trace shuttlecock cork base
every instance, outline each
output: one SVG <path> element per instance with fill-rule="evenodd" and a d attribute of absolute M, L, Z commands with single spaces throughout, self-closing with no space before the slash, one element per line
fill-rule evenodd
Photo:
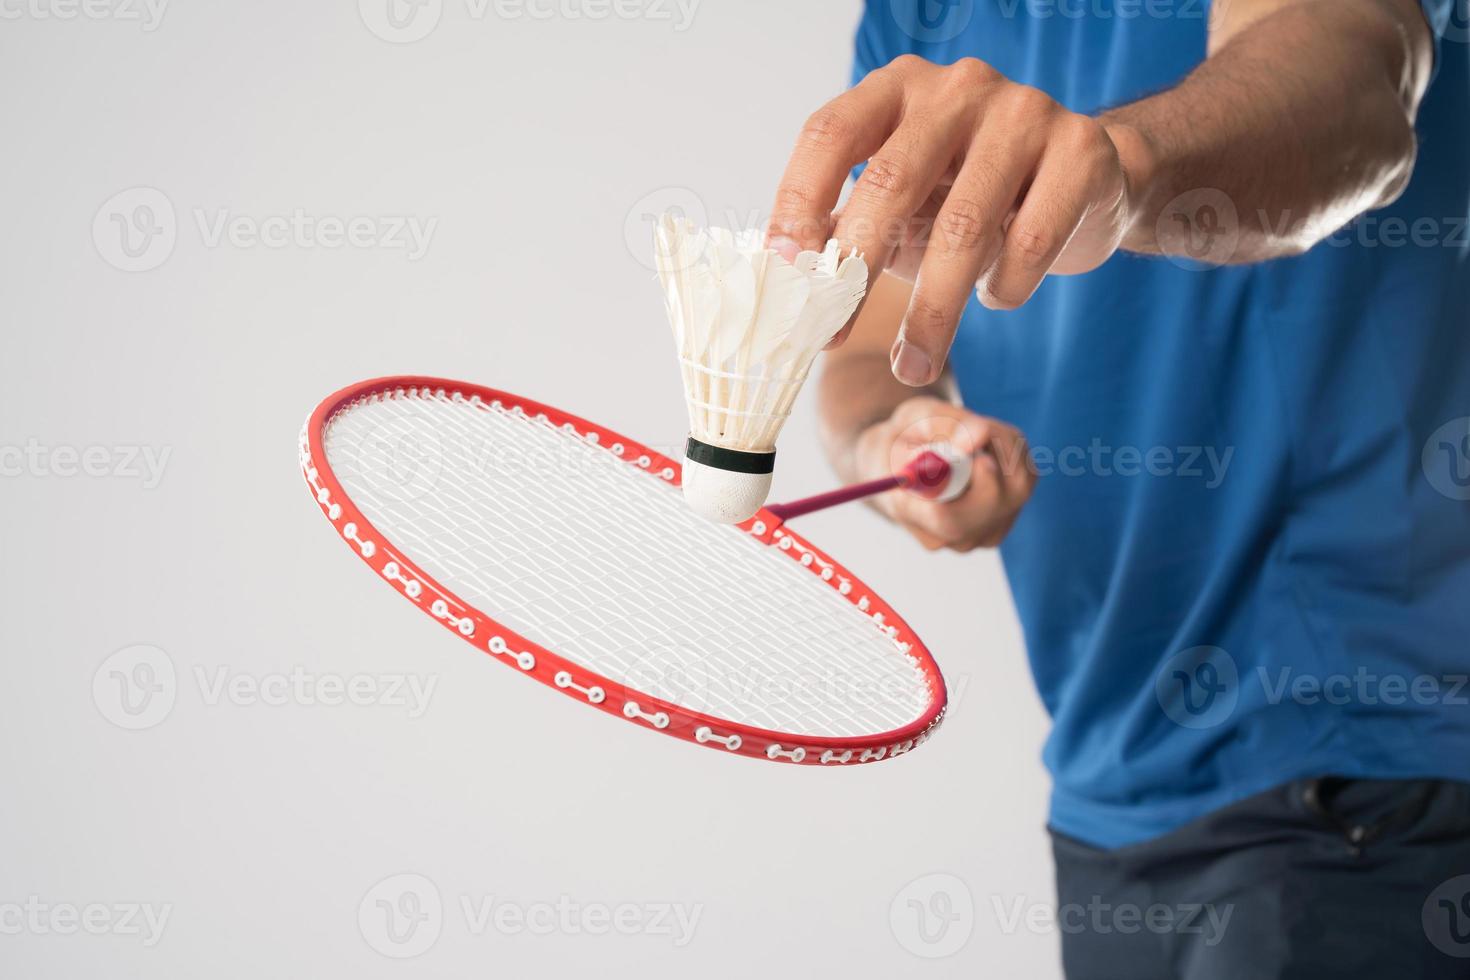
<path fill-rule="evenodd" d="M 801 252 L 793 262 L 761 244 L 761 233 L 753 229 L 737 235 L 725 229 L 702 230 L 673 214 L 664 214 L 655 229 L 655 258 L 677 347 L 690 426 L 683 477 L 684 496 L 696 514 L 724 523 L 739 523 L 755 515 L 765 501 L 771 485 L 776 440 L 816 356 L 851 317 L 866 290 L 867 268 L 861 256 L 830 240 L 822 252 Z"/>
<path fill-rule="evenodd" d="M 685 500 L 695 512 L 709 520 L 721 523 L 739 523 L 754 515 L 764 503 L 769 493 L 774 467 L 775 452 L 756 453 L 733 450 L 707 444 L 691 436 L 687 442 L 682 482 Z"/>

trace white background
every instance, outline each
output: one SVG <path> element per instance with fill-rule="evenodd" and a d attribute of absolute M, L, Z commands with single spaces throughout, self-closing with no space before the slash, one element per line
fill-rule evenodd
<path fill-rule="evenodd" d="M 296 466 L 296 434 L 309 408 L 336 387 L 365 377 L 421 371 L 503 387 L 566 408 L 665 449 L 686 432 L 670 338 L 646 256 L 646 216 L 669 202 L 704 208 L 713 223 L 759 221 L 801 119 L 846 84 L 856 4 L 702 0 L 688 25 L 673 4 L 593 21 L 576 4 L 478 9 L 467 0 L 425 6 L 414 43 L 384 41 L 383 1 L 171 3 L 152 29 L 97 0 L 91 15 L 60 0 L 13 0 L 0 23 L 0 214 L 0 446 L 8 449 L 0 510 L 0 974 L 10 977 L 506 976 L 1056 977 L 1056 935 L 1024 918 L 1053 901 L 1039 748 L 1045 729 L 997 556 L 929 555 L 861 506 L 805 519 L 801 528 L 889 599 L 933 649 L 952 686 L 948 722 L 923 749 L 893 762 L 829 772 L 730 759 L 624 725 L 526 681 L 430 623 L 357 562 L 307 497 Z M 687 944 L 655 929 L 625 935 L 472 928 L 461 901 L 528 908 L 680 905 L 700 915 Z M 421 715 L 391 704 L 262 703 L 212 692 L 219 679 L 261 680 L 294 671 L 346 680 L 412 674 L 437 685 Z M 298 210 L 311 218 L 436 221 L 421 258 L 395 247 L 209 240 L 222 216 L 251 227 Z M 370 927 L 379 882 L 402 873 L 425 876 L 443 902 L 435 939 L 414 959 L 390 959 Z M 13 917 L 31 898 L 50 907 L 150 903 L 170 916 L 154 946 L 120 928 L 96 936 Z M 111 681 L 140 643 L 175 671 L 149 727 L 127 731 Z M 782 439 L 777 499 L 828 488 L 807 397 Z M 127 272 L 115 220 L 135 218 L 140 186 L 163 193 L 175 217 Z M 122 446 L 167 455 L 155 487 Z M 95 475 L 71 474 L 66 448 L 93 452 Z"/>

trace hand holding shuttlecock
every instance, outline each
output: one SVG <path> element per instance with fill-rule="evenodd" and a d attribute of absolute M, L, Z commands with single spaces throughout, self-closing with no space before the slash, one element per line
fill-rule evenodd
<path fill-rule="evenodd" d="M 682 481 L 685 499 L 699 515 L 720 523 L 739 523 L 753 516 L 765 502 L 771 485 L 776 439 L 817 355 L 849 320 L 866 291 L 868 269 L 861 256 L 830 240 L 822 252 L 801 252 L 792 262 L 763 245 L 756 229 L 737 234 L 724 229 L 700 229 L 676 215 L 663 214 L 655 230 L 655 258 L 678 351 L 690 426 Z"/>

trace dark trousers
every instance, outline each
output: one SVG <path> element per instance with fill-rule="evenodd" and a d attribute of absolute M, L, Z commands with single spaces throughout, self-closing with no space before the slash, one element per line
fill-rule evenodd
<path fill-rule="evenodd" d="M 1293 782 L 1217 811 L 1157 840 L 1112 851 L 1100 850 L 1054 832 L 1059 928 L 1068 980 L 1466 980 L 1470 977 L 1470 784 L 1432 781 L 1368 781 L 1325 778 Z"/>

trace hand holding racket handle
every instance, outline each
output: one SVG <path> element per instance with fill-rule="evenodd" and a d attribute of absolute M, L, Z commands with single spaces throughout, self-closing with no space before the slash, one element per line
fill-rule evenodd
<path fill-rule="evenodd" d="M 864 482 L 783 504 L 768 505 L 766 509 L 783 523 L 787 520 L 898 488 L 906 489 L 932 501 L 941 502 L 952 500 L 963 494 L 968 487 L 973 467 L 974 455 L 945 454 L 929 449 L 916 456 L 897 473 L 887 477 Z M 985 451 L 983 446 L 976 450 L 976 455 Z"/>

